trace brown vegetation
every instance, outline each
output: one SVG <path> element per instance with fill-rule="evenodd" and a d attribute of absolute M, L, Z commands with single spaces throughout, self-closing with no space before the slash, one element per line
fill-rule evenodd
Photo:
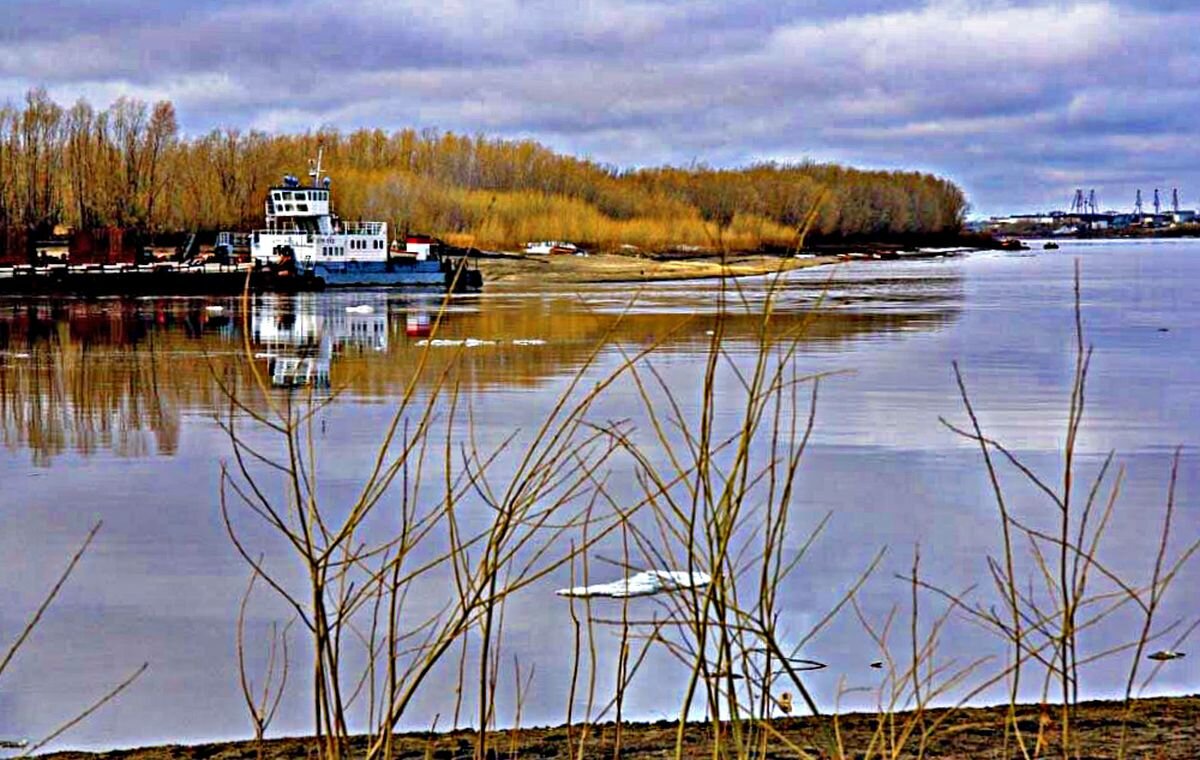
<path fill-rule="evenodd" d="M 0 107 L 0 228 L 17 225 L 43 235 L 59 224 L 84 228 L 106 225 L 133 226 L 153 232 L 247 228 L 260 224 L 264 190 L 286 172 L 298 172 L 321 145 L 337 182 L 338 209 L 345 218 L 387 219 L 395 232 L 422 230 L 481 247 L 513 247 L 534 239 L 568 239 L 607 251 L 629 246 L 650 252 L 684 246 L 742 250 L 797 247 L 807 230 L 819 238 L 915 236 L 958 231 L 967 207 L 961 190 L 945 179 L 914 172 L 861 171 L 828 164 L 760 164 L 742 169 L 719 170 L 703 167 L 626 170 L 556 153 L 536 142 L 487 139 L 431 130 L 359 130 L 346 135 L 330 128 L 292 136 L 227 128 L 188 138 L 179 134 L 173 105 L 121 98 L 101 112 L 82 100 L 65 109 L 40 90 L 28 92 L 22 107 Z"/>

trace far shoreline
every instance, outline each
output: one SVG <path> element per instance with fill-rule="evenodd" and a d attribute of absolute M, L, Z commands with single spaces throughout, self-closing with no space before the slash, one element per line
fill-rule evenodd
<path fill-rule="evenodd" d="M 902 726 L 911 719 L 941 726 L 925 742 L 926 757 L 974 758 L 995 756 L 1003 744 L 1009 709 L 1007 705 L 927 709 L 919 716 L 901 710 L 893 713 L 851 712 L 834 716 L 776 717 L 770 721 L 771 729 L 793 746 L 824 758 L 838 735 L 848 756 L 858 757 L 881 726 Z M 1157 760 L 1193 760 L 1200 755 L 1200 695 L 1133 699 L 1128 715 L 1121 700 L 1086 701 L 1076 705 L 1073 729 L 1087 758 L 1116 758 L 1123 723 L 1128 719 L 1127 758 L 1153 757 Z M 248 760 L 258 757 L 258 743 L 250 739 L 185 745 L 176 744 L 93 751 L 65 750 L 36 756 L 54 760 Z M 578 755 L 578 741 L 585 727 L 564 725 L 489 731 L 491 745 L 498 748 L 497 756 L 518 759 L 572 758 Z M 472 729 L 396 733 L 394 757 L 445 760 L 472 756 L 477 735 Z M 674 754 L 677 722 L 671 719 L 654 722 L 622 722 L 620 756 L 629 760 L 648 760 Z M 1059 705 L 1018 704 L 1015 709 L 1020 728 L 1032 748 L 1040 728 L 1043 739 L 1039 757 L 1058 755 Z M 285 737 L 264 739 L 262 760 L 297 760 L 313 756 L 317 749 L 313 737 Z M 588 724 L 585 756 L 610 758 L 614 753 L 615 723 Z M 710 723 L 689 721 L 684 739 L 686 757 L 711 755 Z M 350 755 L 359 756 L 365 748 L 366 737 L 359 735 L 351 738 Z M 916 749 L 918 732 L 913 732 L 910 749 Z M 781 742 L 777 746 L 782 754 L 793 755 Z M 1015 752 L 1010 735 L 1009 750 Z"/>
<path fill-rule="evenodd" d="M 482 272 L 484 285 L 521 286 L 540 284 L 635 284 L 692 280 L 769 276 L 797 270 L 857 260 L 946 257 L 987 250 L 983 247 L 971 245 L 941 249 L 899 249 L 865 245 L 849 245 L 806 252 L 798 256 L 751 252 L 735 252 L 723 256 L 709 253 L 667 257 L 646 257 L 613 253 L 599 253 L 583 255 L 533 255 L 516 252 L 487 251 L 472 257 L 472 264 Z"/>
<path fill-rule="evenodd" d="M 491 285 L 518 286 L 538 284 L 633 284 L 687 280 L 761 276 L 834 263 L 840 259 L 832 256 L 789 258 L 757 254 L 731 255 L 727 257 L 710 256 L 670 260 L 659 260 L 616 254 L 601 253 L 582 256 L 567 255 L 535 256 L 516 254 L 500 254 L 474 260 L 482 274 L 485 288 Z"/>

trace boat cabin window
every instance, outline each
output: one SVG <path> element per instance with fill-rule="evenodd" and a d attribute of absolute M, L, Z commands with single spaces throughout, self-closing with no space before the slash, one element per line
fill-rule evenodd
<path fill-rule="evenodd" d="M 304 212 L 308 212 L 308 205 L 305 203 L 297 203 L 296 206 L 297 211 Z"/>

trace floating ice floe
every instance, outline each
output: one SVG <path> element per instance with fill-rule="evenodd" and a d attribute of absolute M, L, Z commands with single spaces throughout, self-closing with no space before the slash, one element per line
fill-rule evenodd
<path fill-rule="evenodd" d="M 711 583 L 711 576 L 703 572 L 656 570 L 648 570 L 624 579 L 608 583 L 559 589 L 555 593 L 560 596 L 569 597 L 599 597 L 622 598 L 646 596 L 686 589 L 703 587 Z"/>
<path fill-rule="evenodd" d="M 511 344 L 518 346 L 536 346 L 545 345 L 546 341 L 542 339 L 514 339 Z"/>
<path fill-rule="evenodd" d="M 374 307 L 368 304 L 362 304 L 360 305 L 355 305 L 346 307 L 345 312 L 352 314 L 371 314 L 375 311 Z"/>
<path fill-rule="evenodd" d="M 434 339 L 424 339 L 416 342 L 416 346 L 447 347 L 454 347 L 461 346 L 469 348 L 496 345 L 496 341 L 471 338 L 463 339 L 446 339 L 436 338 Z"/>
<path fill-rule="evenodd" d="M 1185 653 L 1171 650 L 1160 650 L 1148 655 L 1149 659 L 1160 661 L 1167 661 L 1185 657 Z"/>

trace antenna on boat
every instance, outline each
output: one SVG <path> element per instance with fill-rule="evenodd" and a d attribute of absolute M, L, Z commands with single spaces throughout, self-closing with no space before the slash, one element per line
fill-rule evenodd
<path fill-rule="evenodd" d="M 322 168 L 323 146 L 319 146 L 318 151 L 318 155 L 315 160 L 310 159 L 309 163 L 310 167 L 309 175 L 312 180 L 312 187 L 320 187 L 320 176 L 322 172 Z"/>

